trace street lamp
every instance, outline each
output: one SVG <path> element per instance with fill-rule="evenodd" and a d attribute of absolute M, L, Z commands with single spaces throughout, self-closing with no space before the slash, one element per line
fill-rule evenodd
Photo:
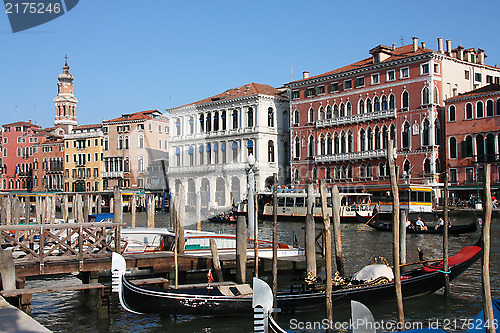
<path fill-rule="evenodd" d="M 255 175 L 254 168 L 256 160 L 253 154 L 249 154 L 247 160 L 249 165 L 248 178 L 248 188 L 247 205 L 248 227 L 248 231 L 249 235 L 253 236 L 255 227 L 254 197 L 255 187 Z"/>

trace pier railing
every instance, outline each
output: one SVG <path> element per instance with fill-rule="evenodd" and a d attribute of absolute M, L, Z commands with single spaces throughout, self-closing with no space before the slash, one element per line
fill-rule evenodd
<path fill-rule="evenodd" d="M 78 260 L 81 269 L 84 259 L 111 256 L 111 252 L 115 251 L 120 253 L 120 242 L 115 242 L 114 239 L 120 239 L 121 224 L 112 222 L 95 222 L 91 223 L 44 224 L 32 225 L 6 225 L 0 226 L 0 244 L 3 249 L 11 249 L 13 253 L 15 263 L 21 263 L 26 260 L 40 262 L 40 273 L 44 274 L 44 263 L 50 260 L 56 259 L 67 260 Z"/>

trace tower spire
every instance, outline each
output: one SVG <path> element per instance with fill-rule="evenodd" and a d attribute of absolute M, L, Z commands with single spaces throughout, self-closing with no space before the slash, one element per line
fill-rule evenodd
<path fill-rule="evenodd" d="M 73 75 L 69 71 L 69 67 L 67 63 L 67 54 L 65 57 L 65 63 L 63 67 L 63 72 L 58 77 L 58 94 L 54 100 L 55 104 L 55 118 L 54 125 L 57 127 L 62 127 L 65 131 L 66 134 L 71 131 L 72 127 L 77 125 L 76 109 L 76 105 L 78 101 L 74 96 L 73 91 Z"/>

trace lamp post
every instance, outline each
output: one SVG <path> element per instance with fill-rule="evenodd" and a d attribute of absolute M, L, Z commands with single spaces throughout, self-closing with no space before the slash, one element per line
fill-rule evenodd
<path fill-rule="evenodd" d="M 248 188 L 247 205 L 248 227 L 248 233 L 252 238 L 254 234 L 255 222 L 254 202 L 255 182 L 255 175 L 254 168 L 256 160 L 253 154 L 249 154 L 247 160 L 249 165 L 248 178 Z"/>

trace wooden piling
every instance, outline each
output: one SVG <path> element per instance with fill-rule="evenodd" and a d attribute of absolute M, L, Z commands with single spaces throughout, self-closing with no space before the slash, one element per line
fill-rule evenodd
<path fill-rule="evenodd" d="M 101 214 L 102 212 L 102 198 L 100 194 L 99 193 L 96 197 L 96 212 L 97 214 Z"/>
<path fill-rule="evenodd" d="M 2 286 L 3 290 L 9 290 L 16 289 L 16 280 L 14 260 L 12 254 L 12 250 L 4 250 L 0 249 L 0 274 L 2 278 Z"/>
<path fill-rule="evenodd" d="M 51 223 L 55 223 L 56 209 L 56 194 L 54 193 L 50 198 L 51 205 L 50 206 L 50 219 Z M 88 221 L 88 215 L 86 216 L 87 220 L 85 221 Z"/>
<path fill-rule="evenodd" d="M 210 246 L 212 257 L 212 264 L 215 272 L 216 280 L 219 282 L 223 282 L 223 276 L 221 267 L 220 260 L 216 244 L 215 239 L 211 238 L 210 241 Z"/>
<path fill-rule="evenodd" d="M 24 203 L 24 213 L 25 221 L 26 225 L 29 225 L 30 221 L 30 212 L 31 208 L 30 197 L 27 193 L 25 196 Z"/>
<path fill-rule="evenodd" d="M 254 222 L 255 220 L 254 237 L 254 276 L 258 278 L 258 269 L 259 263 L 258 246 L 259 242 L 258 241 L 258 195 L 254 193 L 254 199 L 253 197 L 254 202 L 255 212 L 254 211 L 255 217 Z"/>
<path fill-rule="evenodd" d="M 325 233 L 325 260 L 326 280 L 326 284 L 325 297 L 327 318 L 329 322 L 333 322 L 333 315 L 332 292 L 333 287 L 332 278 L 332 260 L 331 231 L 330 218 L 328 214 L 327 200 L 327 196 L 324 179 L 320 179 L 320 187 L 321 207 Z M 332 207 L 333 215 L 337 214 L 332 201 Z M 333 190 L 333 191 L 337 190 L 336 185 Z"/>
<path fill-rule="evenodd" d="M 136 224 L 136 205 L 137 195 L 134 193 L 131 198 L 130 205 L 131 203 L 131 227 L 134 228 L 135 228 Z"/>
<path fill-rule="evenodd" d="M 236 283 L 246 283 L 246 270 L 247 248 L 247 231 L 246 220 L 245 216 L 237 216 L 236 237 Z"/>
<path fill-rule="evenodd" d="M 277 188 L 278 184 L 277 177 L 277 173 L 273 173 L 273 260 L 272 265 L 273 283 L 272 287 L 273 295 L 273 307 L 277 307 L 277 276 L 278 272 L 277 253 L 277 245 L 278 241 L 277 232 Z"/>
<path fill-rule="evenodd" d="M 306 269 L 307 277 L 317 277 L 316 256 L 316 251 L 315 238 L 316 234 L 315 227 L 315 223 L 313 214 L 314 194 L 314 188 L 312 184 L 307 185 L 307 210 L 305 220 L 305 245 L 306 265 Z"/>
<path fill-rule="evenodd" d="M 492 202 L 491 189 L 491 164 L 484 164 L 484 212 L 483 235 L 483 242 L 484 246 L 483 250 L 482 271 L 482 298 L 485 323 L 489 323 L 489 325 L 484 325 L 487 333 L 495 333 L 496 328 L 492 302 L 490 279 L 490 269 L 491 229 Z"/>
<path fill-rule="evenodd" d="M 6 196 L 2 196 L 1 199 L 1 205 L 0 203 L 1 211 L 1 223 L 2 225 L 6 225 L 7 224 L 6 211 Z"/>
<path fill-rule="evenodd" d="M 115 185 L 113 193 L 114 209 L 114 222 L 117 223 L 122 223 L 123 221 L 123 207 L 122 196 L 120 188 L 116 186 Z"/>
<path fill-rule="evenodd" d="M 68 223 L 69 222 L 69 218 L 68 201 L 68 195 L 65 194 L 62 196 L 62 200 L 61 209 L 63 217 L 64 223 Z"/>
<path fill-rule="evenodd" d="M 109 203 L 109 211 L 110 213 L 114 213 L 114 198 L 110 198 Z"/>
<path fill-rule="evenodd" d="M 150 228 L 154 228 L 155 226 L 155 211 L 154 200 L 152 195 L 148 195 L 147 210 L 147 227 Z"/>
<path fill-rule="evenodd" d="M 184 254 L 185 248 L 185 193 L 183 185 L 182 187 L 181 185 L 177 203 L 178 211 L 178 215 L 177 220 L 179 231 L 179 254 Z"/>
<path fill-rule="evenodd" d="M 104 287 L 98 289 L 98 293 L 97 294 L 98 298 L 97 303 L 97 316 L 98 320 L 105 320 L 109 319 L 110 301 L 110 295 L 111 291 L 110 288 L 106 288 Z"/>
<path fill-rule="evenodd" d="M 393 198 L 393 239 L 394 273 L 395 277 L 394 278 L 396 293 L 398 312 L 398 320 L 400 325 L 404 328 L 404 314 L 402 297 L 401 280 L 400 253 L 400 225 L 399 220 L 400 214 L 398 181 L 394 153 L 394 144 L 393 140 L 389 140 L 388 151 L 388 158 L 391 182 L 391 187 Z"/>
<path fill-rule="evenodd" d="M 83 194 L 82 198 L 83 204 L 83 220 L 85 223 L 88 222 L 88 217 L 90 214 L 91 207 L 89 203 L 90 196 L 87 194 Z"/>
<path fill-rule="evenodd" d="M 444 191 L 443 198 L 444 196 L 443 209 L 443 216 L 444 220 L 443 231 L 443 270 L 448 273 L 449 269 L 449 244 L 448 240 L 449 234 L 448 226 L 449 228 L 448 203 L 449 190 L 448 185 L 449 180 L 448 177 L 448 172 L 445 172 L 444 178 Z M 450 297 L 450 287 L 449 274 L 444 274 L 445 284 L 445 288 L 444 293 L 445 297 Z"/>
<path fill-rule="evenodd" d="M 340 194 L 337 185 L 334 185 L 332 189 L 332 200 L 333 230 L 333 234 L 335 249 L 336 264 L 337 270 L 342 277 L 346 276 L 345 275 L 343 260 L 343 255 L 341 235 L 341 223 L 340 219 L 341 201 Z M 330 254 L 325 254 L 325 258 L 331 257 L 331 240 L 328 242 L 325 241 L 325 252 L 328 245 L 330 248 Z"/>
<path fill-rule="evenodd" d="M 407 214 L 406 210 L 402 209 L 400 213 L 401 217 L 400 220 L 400 265 L 405 265 L 406 263 L 406 252 L 407 254 L 406 245 L 406 228 Z"/>
<path fill-rule="evenodd" d="M 16 194 L 13 198 L 13 219 L 13 223 L 14 225 L 18 225 L 20 224 L 21 216 L 21 205 L 19 197 Z"/>
<path fill-rule="evenodd" d="M 5 211 L 6 220 L 6 224 L 12 224 L 12 206 L 11 195 L 7 195 L 9 196 L 6 196 L 5 204 L 5 208 L 6 212 Z"/>
<path fill-rule="evenodd" d="M 35 213 L 36 223 L 41 224 L 42 222 L 42 214 L 41 203 L 41 199 L 39 195 L 36 195 L 35 198 Z"/>
<path fill-rule="evenodd" d="M 196 202 L 195 205 L 195 209 L 197 225 L 197 230 L 200 231 L 201 231 L 201 191 L 200 191 L 195 194 L 195 198 Z"/>

